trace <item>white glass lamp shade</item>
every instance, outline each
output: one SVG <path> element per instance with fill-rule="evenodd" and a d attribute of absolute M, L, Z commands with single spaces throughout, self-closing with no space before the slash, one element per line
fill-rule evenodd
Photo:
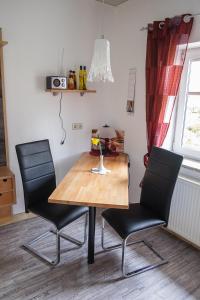
<path fill-rule="evenodd" d="M 116 136 L 116 132 L 114 128 L 108 126 L 104 126 L 100 128 L 99 127 L 97 134 L 98 134 L 100 138 L 105 139 L 105 138 L 110 139 L 115 138 Z"/>
<path fill-rule="evenodd" d="M 92 82 L 96 81 L 101 81 L 106 82 L 106 81 L 110 82 L 114 82 L 114 80 L 111 69 L 110 56 L 110 42 L 103 38 L 101 39 L 97 39 L 95 40 L 94 51 L 90 70 L 88 76 L 88 81 L 92 81 Z"/>

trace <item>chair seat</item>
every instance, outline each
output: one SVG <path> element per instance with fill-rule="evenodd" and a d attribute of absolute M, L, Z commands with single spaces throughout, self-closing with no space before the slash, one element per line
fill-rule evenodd
<path fill-rule="evenodd" d="M 130 234 L 141 230 L 160 225 L 165 225 L 165 221 L 159 218 L 152 212 L 143 206 L 139 203 L 135 203 L 137 204 L 130 204 L 129 208 L 128 210 L 124 209 L 109 209 L 105 210 L 102 214 L 103 218 L 111 225 L 120 236 L 123 240 L 124 239 Z"/>
<path fill-rule="evenodd" d="M 30 211 L 48 220 L 54 224 L 58 230 L 62 229 L 64 227 L 69 224 L 83 215 L 87 212 L 88 212 L 88 207 L 80 206 L 74 206 L 70 205 L 58 204 L 49 203 L 45 201 L 41 201 L 41 202 L 34 203 L 29 207 Z"/>

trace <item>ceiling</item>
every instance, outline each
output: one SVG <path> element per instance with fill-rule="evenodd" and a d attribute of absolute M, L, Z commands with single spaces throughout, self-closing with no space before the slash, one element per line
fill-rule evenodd
<path fill-rule="evenodd" d="M 105 4 L 108 4 L 113 6 L 117 6 L 129 0 L 104 0 Z M 97 0 L 95 1 L 102 2 L 103 2 L 103 0 Z"/>

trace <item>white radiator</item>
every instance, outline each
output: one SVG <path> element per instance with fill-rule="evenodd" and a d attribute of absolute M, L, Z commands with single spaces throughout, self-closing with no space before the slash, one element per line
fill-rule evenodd
<path fill-rule="evenodd" d="M 172 200 L 168 226 L 168 229 L 176 233 L 191 242 L 200 247 L 200 183 L 183 177 L 179 177 L 176 184 Z"/>

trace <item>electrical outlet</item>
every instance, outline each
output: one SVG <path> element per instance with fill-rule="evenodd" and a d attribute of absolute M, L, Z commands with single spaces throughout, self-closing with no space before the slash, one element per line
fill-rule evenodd
<path fill-rule="evenodd" d="M 83 128 L 83 124 L 81 123 L 72 123 L 72 130 L 81 130 Z"/>

